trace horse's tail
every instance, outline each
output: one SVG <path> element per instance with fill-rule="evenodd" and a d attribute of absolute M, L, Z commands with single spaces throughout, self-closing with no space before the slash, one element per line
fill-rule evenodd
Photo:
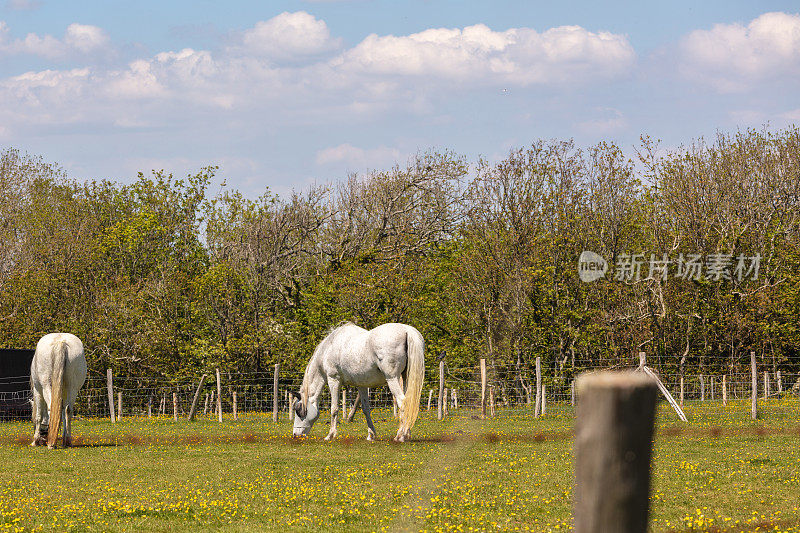
<path fill-rule="evenodd" d="M 48 439 L 47 444 L 49 448 L 54 448 L 59 434 L 61 421 L 61 414 L 63 402 L 64 373 L 68 351 L 68 347 L 65 340 L 60 340 L 53 345 L 52 354 L 53 367 L 51 377 L 50 426 L 48 432 Z"/>
<path fill-rule="evenodd" d="M 401 426 L 406 428 L 406 430 L 410 430 L 415 423 L 419 413 L 420 398 L 423 385 L 425 370 L 424 356 L 425 344 L 422 335 L 415 328 L 409 328 L 407 335 L 407 356 L 405 401 L 402 412 Z"/>

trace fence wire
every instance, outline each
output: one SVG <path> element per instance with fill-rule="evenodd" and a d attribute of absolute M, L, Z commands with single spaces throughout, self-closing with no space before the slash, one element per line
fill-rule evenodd
<path fill-rule="evenodd" d="M 472 367 L 445 367 L 443 405 L 448 410 L 457 408 L 480 409 L 483 401 L 497 408 L 523 408 L 536 402 L 536 386 L 535 371 L 528 365 L 488 366 L 485 396 L 483 396 L 479 364 Z M 112 394 L 115 417 L 188 417 L 201 377 L 168 379 L 145 376 L 113 377 Z M 750 398 L 752 389 L 752 373 L 743 371 L 724 375 L 714 374 L 668 375 L 660 374 L 660 379 L 678 402 L 721 400 L 723 396 L 732 401 Z M 223 413 L 234 413 L 234 395 L 237 413 L 272 413 L 275 403 L 273 371 L 252 373 L 222 373 L 220 381 L 220 401 Z M 75 411 L 77 416 L 95 418 L 111 417 L 107 377 L 98 373 L 90 373 L 76 400 Z M 31 392 L 28 375 L 0 379 L 0 384 L 6 392 L 0 392 L 0 420 L 18 419 L 30 415 Z M 545 405 L 551 409 L 575 405 L 573 375 L 542 368 L 541 386 Z M 800 373 L 760 372 L 757 377 L 759 400 L 789 395 L 796 398 L 800 392 Z M 279 412 L 286 413 L 291 409 L 292 393 L 300 391 L 303 373 L 279 374 L 277 406 Z M 215 375 L 207 376 L 199 392 L 196 416 L 216 416 L 217 402 L 217 383 Z M 422 410 L 437 409 L 439 400 L 439 373 L 428 371 L 420 403 Z M 387 387 L 369 390 L 369 401 L 374 408 L 393 408 L 393 399 Z M 347 401 L 346 410 L 351 409 L 357 393 L 356 389 L 348 387 L 336 402 Z M 320 401 L 321 408 L 328 409 L 331 404 L 330 393 L 325 386 Z M 623 365 L 613 365 L 617 370 Z"/>

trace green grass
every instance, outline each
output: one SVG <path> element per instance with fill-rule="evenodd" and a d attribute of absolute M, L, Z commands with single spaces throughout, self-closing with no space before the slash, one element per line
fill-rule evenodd
<path fill-rule="evenodd" d="M 107 420 L 77 420 L 73 431 L 81 446 L 57 451 L 29 447 L 30 423 L 0 423 L 0 530 L 105 531 L 231 530 L 236 531 L 511 530 L 556 531 L 570 528 L 572 481 L 572 410 L 553 405 L 545 419 L 534 420 L 529 410 L 499 410 L 494 420 L 474 420 L 474 411 L 461 410 L 442 423 L 425 411 L 413 432 L 414 441 L 400 446 L 387 441 L 397 427 L 389 410 L 374 415 L 381 442 L 367 443 L 363 416 L 340 427 L 340 438 L 332 443 L 322 441 L 328 425 L 320 421 L 308 440 L 291 441 L 288 420 L 273 424 L 269 415 L 249 415 L 220 424 L 211 419 L 174 422 L 170 419 L 125 419 L 113 427 Z M 651 517 L 653 531 L 800 531 L 800 404 L 795 400 L 772 400 L 762 406 L 764 419 L 752 423 L 747 402 L 733 403 L 726 408 L 712 402 L 687 406 L 688 424 L 682 424 L 662 404 L 655 446 Z"/>

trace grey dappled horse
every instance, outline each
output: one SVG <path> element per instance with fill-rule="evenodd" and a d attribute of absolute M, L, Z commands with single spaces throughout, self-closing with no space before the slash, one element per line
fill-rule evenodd
<path fill-rule="evenodd" d="M 33 394 L 32 407 L 32 416 L 34 423 L 34 433 L 32 446 L 39 446 L 46 442 L 49 449 L 55 448 L 63 416 L 64 424 L 63 446 L 71 446 L 72 438 L 71 434 L 74 405 L 78 392 L 85 382 L 87 369 L 83 344 L 79 338 L 69 333 L 51 333 L 41 338 L 37 345 L 31 366 L 31 386 Z"/>
<path fill-rule="evenodd" d="M 405 441 L 418 416 L 420 398 L 424 376 L 424 338 L 413 326 L 397 323 L 384 324 L 368 331 L 351 323 L 347 323 L 334 329 L 320 342 L 306 368 L 303 382 L 295 409 L 293 436 L 307 435 L 319 416 L 318 400 L 326 381 L 331 392 L 331 428 L 325 439 L 330 440 L 336 436 L 339 406 L 338 397 L 341 385 L 358 387 L 362 407 L 368 426 L 368 440 L 373 440 L 376 434 L 371 418 L 367 389 L 387 384 L 398 404 L 400 423 L 395 441 Z"/>

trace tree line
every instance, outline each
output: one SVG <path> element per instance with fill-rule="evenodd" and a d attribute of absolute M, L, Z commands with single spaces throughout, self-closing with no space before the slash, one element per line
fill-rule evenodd
<path fill-rule="evenodd" d="M 557 375 L 631 360 L 642 349 L 664 372 L 730 370 L 747 363 L 751 349 L 772 367 L 798 372 L 800 336 L 800 130 L 746 130 L 666 150 L 645 136 L 630 154 L 611 142 L 580 149 L 572 141 L 539 141 L 512 151 L 500 162 L 472 161 L 451 152 L 428 152 L 391 169 L 366 173 L 280 197 L 268 191 L 254 200 L 226 187 L 216 195 L 208 191 L 218 169 L 209 167 L 181 180 L 160 170 L 127 184 L 104 180 L 77 182 L 56 165 L 10 148 L 0 152 L 0 347 L 32 347 L 44 332 L 69 331 L 83 339 L 91 369 L 114 368 L 117 375 L 181 377 L 218 367 L 230 372 L 262 372 L 278 362 L 291 372 L 300 372 L 327 329 L 348 319 L 368 329 L 385 322 L 405 322 L 419 328 L 427 342 L 429 373 L 443 351 L 450 366 L 471 366 L 485 356 L 491 367 L 528 368 L 537 355 Z M 584 250 L 606 259 L 609 271 L 594 282 L 581 281 L 578 262 Z"/>

